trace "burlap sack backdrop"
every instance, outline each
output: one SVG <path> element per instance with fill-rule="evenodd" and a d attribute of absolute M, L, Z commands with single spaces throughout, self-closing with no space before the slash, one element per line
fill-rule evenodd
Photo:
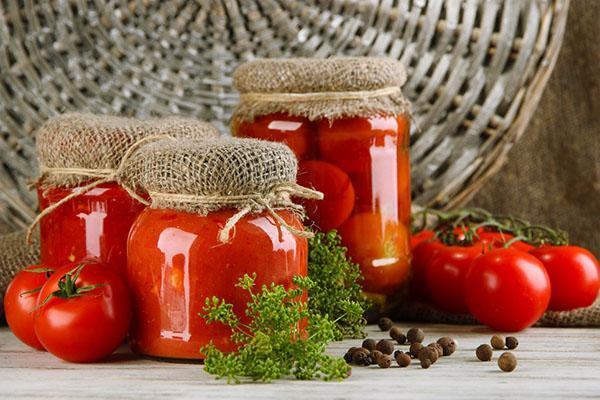
<path fill-rule="evenodd" d="M 233 74 L 233 84 L 240 93 L 240 102 L 233 114 L 233 119 L 240 121 L 251 121 L 258 116 L 279 112 L 305 117 L 310 120 L 327 119 L 332 120 L 342 117 L 392 116 L 409 113 L 410 107 L 408 100 L 402 94 L 400 88 L 406 81 L 406 72 L 401 63 L 394 59 L 361 57 L 353 58 L 340 57 L 327 59 L 305 58 L 273 59 L 256 60 L 239 66 Z"/>
<path fill-rule="evenodd" d="M 150 207 L 171 209 L 203 215 L 222 209 L 233 209 L 238 211 L 228 221 L 219 234 L 219 241 L 228 242 L 233 227 L 245 214 L 267 212 L 291 232 L 303 237 L 309 237 L 311 233 L 291 227 L 277 214 L 277 210 L 291 210 L 302 215 L 302 207 L 294 203 L 291 197 L 322 198 L 322 194 L 296 184 L 297 161 L 291 150 L 283 144 L 252 139 L 224 138 L 216 141 L 185 139 L 175 141 L 163 140 L 144 145 L 131 156 L 123 171 L 123 177 L 132 187 L 141 189 L 151 197 Z"/>

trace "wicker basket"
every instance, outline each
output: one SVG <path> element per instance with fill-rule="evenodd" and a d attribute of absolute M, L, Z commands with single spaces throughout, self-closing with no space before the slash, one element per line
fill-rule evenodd
<path fill-rule="evenodd" d="M 522 135 L 555 63 L 563 35 L 569 0 L 360 0 L 209 0 L 195 2 L 181 0 L 93 1 L 53 1 L 0 2 L 0 218 L 6 231 L 26 226 L 35 215 L 36 200 L 26 183 L 36 172 L 33 149 L 35 129 L 48 117 L 67 110 L 86 110 L 102 113 L 144 116 L 177 113 L 210 120 L 225 131 L 236 96 L 231 87 L 231 73 L 239 63 L 256 57 L 354 55 L 384 55 L 402 60 L 410 75 L 404 91 L 414 104 L 416 125 L 411 136 L 413 199 L 421 205 L 452 206 L 466 201 L 502 164 L 510 147 Z"/>

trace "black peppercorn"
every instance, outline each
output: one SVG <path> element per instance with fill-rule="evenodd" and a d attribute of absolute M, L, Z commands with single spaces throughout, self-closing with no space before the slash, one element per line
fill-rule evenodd
<path fill-rule="evenodd" d="M 429 359 L 433 365 L 438 359 L 438 354 L 436 350 L 430 347 L 424 347 L 420 349 L 418 353 L 418 357 L 421 362 L 425 359 Z"/>
<path fill-rule="evenodd" d="M 456 342 L 453 338 L 449 337 L 442 337 L 437 340 L 437 343 L 441 345 L 443 350 L 443 354 L 444 356 L 448 356 L 454 353 L 458 347 L 457 343 Z"/>
<path fill-rule="evenodd" d="M 517 348 L 519 343 L 517 338 L 515 337 L 510 336 L 506 338 L 506 346 L 507 348 L 512 350 Z"/>
<path fill-rule="evenodd" d="M 391 367 L 392 361 L 392 360 L 391 356 L 387 355 L 383 355 L 380 357 L 379 358 L 377 363 L 380 368 L 387 368 Z"/>
<path fill-rule="evenodd" d="M 494 349 L 499 350 L 504 349 L 505 345 L 505 342 L 503 338 L 499 336 L 495 335 L 494 337 L 493 335 L 490 341 L 491 344 Z"/>
<path fill-rule="evenodd" d="M 517 366 L 517 360 L 513 353 L 508 352 L 504 352 L 499 358 L 498 361 L 498 365 L 501 370 L 507 372 L 512 372 Z"/>
<path fill-rule="evenodd" d="M 364 348 L 368 350 L 374 350 L 376 345 L 376 341 L 373 339 L 365 339 L 362 344 L 362 348 Z"/>
<path fill-rule="evenodd" d="M 423 346 L 421 343 L 417 342 L 411 344 L 409 349 L 409 353 L 413 358 L 417 358 L 418 357 L 418 353 L 419 351 Z"/>
<path fill-rule="evenodd" d="M 348 362 L 348 364 L 352 363 L 352 353 L 348 352 L 346 352 L 343 357 L 347 364 Z"/>
<path fill-rule="evenodd" d="M 389 332 L 391 338 L 395 340 L 400 344 L 404 344 L 406 341 L 406 336 L 404 335 L 399 327 L 392 327 Z"/>
<path fill-rule="evenodd" d="M 381 331 L 387 331 L 391 329 L 393 324 L 391 319 L 386 317 L 379 318 L 378 325 Z"/>
<path fill-rule="evenodd" d="M 439 343 L 435 342 L 436 343 L 431 343 L 426 346 L 432 348 L 437 352 L 438 357 L 442 357 L 443 355 L 443 349 L 441 345 Z"/>
<path fill-rule="evenodd" d="M 417 328 L 411 328 L 406 334 L 408 342 L 411 343 L 419 343 L 423 342 L 424 338 L 424 333 L 421 329 Z"/>
<path fill-rule="evenodd" d="M 381 339 L 376 345 L 376 350 L 378 350 L 384 354 L 390 355 L 392 354 L 394 350 L 394 346 L 392 342 L 390 340 L 386 339 Z"/>
<path fill-rule="evenodd" d="M 372 350 L 370 354 L 371 357 L 373 361 L 373 363 L 377 363 L 379 358 L 384 355 L 381 351 L 377 350 Z"/>
<path fill-rule="evenodd" d="M 492 347 L 486 344 L 481 344 L 476 350 L 476 354 L 477 358 L 481 361 L 490 361 L 492 358 L 493 352 Z"/>
<path fill-rule="evenodd" d="M 411 363 L 411 359 L 409 355 L 408 354 L 401 351 L 397 351 L 395 354 L 395 359 L 399 367 L 404 368 L 410 365 Z"/>

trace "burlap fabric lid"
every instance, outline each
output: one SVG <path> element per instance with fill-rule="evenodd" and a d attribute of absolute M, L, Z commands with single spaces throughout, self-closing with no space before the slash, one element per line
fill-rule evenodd
<path fill-rule="evenodd" d="M 266 211 L 291 231 L 301 236 L 309 236 L 308 232 L 299 232 L 285 223 L 275 211 L 281 209 L 288 209 L 301 213 L 302 208 L 292 202 L 291 196 L 314 198 L 322 198 L 321 194 L 296 184 L 297 161 L 291 150 L 283 144 L 252 139 L 223 138 L 215 141 L 186 139 L 178 140 L 164 140 L 146 144 L 132 155 L 123 172 L 133 187 L 140 188 L 149 194 L 151 201 L 150 207 L 171 209 L 203 215 L 220 209 L 234 209 L 238 211 L 229 221 L 219 237 L 224 243 L 229 237 L 229 232 L 238 220 L 248 213 Z"/>
<path fill-rule="evenodd" d="M 370 58 L 366 57 L 344 58 L 339 57 L 326 59 L 300 58 L 278 59 L 261 59 L 243 64 L 236 69 L 233 76 L 234 87 L 241 93 L 239 106 L 234 110 L 233 119 L 249 122 L 258 116 L 278 112 L 282 112 L 315 120 L 325 118 L 330 120 L 342 117 L 364 117 L 376 115 L 397 115 L 409 112 L 409 102 L 403 97 L 400 88 L 406 81 L 406 71 L 399 61 L 387 58 Z"/>
<path fill-rule="evenodd" d="M 36 147 L 40 168 L 40 183 L 44 186 L 77 186 L 91 179 L 105 178 L 118 169 L 124 156 L 132 146 L 146 138 L 165 135 L 176 137 L 203 138 L 213 138 L 219 135 L 218 130 L 210 124 L 197 120 L 174 116 L 165 118 L 141 120 L 132 118 L 81 113 L 68 113 L 51 118 L 40 127 L 36 139 Z"/>

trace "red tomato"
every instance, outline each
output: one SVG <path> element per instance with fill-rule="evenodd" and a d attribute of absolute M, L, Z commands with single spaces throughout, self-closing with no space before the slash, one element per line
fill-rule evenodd
<path fill-rule="evenodd" d="M 412 297 L 417 300 L 428 301 L 431 297 L 427 287 L 426 271 L 427 267 L 436 256 L 440 250 L 445 247 L 439 240 L 435 239 L 421 241 L 412 248 L 411 273 L 411 278 L 410 289 Z"/>
<path fill-rule="evenodd" d="M 395 294 L 407 277 L 409 269 L 409 235 L 406 227 L 393 219 L 387 220 L 378 213 L 359 213 L 350 217 L 339 229 L 343 244 L 348 247 L 348 253 L 352 260 L 360 264 L 362 274 L 364 278 L 363 285 L 364 291 L 382 294 Z"/>
<path fill-rule="evenodd" d="M 58 270 L 43 286 L 38 297 L 38 309 L 35 314 L 35 332 L 40 341 L 49 352 L 58 357 L 71 362 L 93 362 L 108 357 L 124 340 L 128 330 L 131 314 L 131 306 L 128 290 L 122 278 L 105 265 L 97 262 L 89 262 L 81 264 L 69 265 Z"/>
<path fill-rule="evenodd" d="M 15 336 L 24 343 L 39 350 L 44 350 L 34 331 L 34 310 L 37 304 L 38 292 L 47 280 L 52 270 L 40 265 L 32 265 L 19 272 L 13 279 L 7 288 L 4 299 L 4 304 L 5 314 L 8 325 Z"/>
<path fill-rule="evenodd" d="M 292 116 L 282 113 L 276 113 L 257 117 L 253 122 L 234 122 L 232 130 L 236 136 L 248 137 L 285 143 L 295 154 L 298 159 L 302 160 L 309 156 L 311 149 L 311 140 L 314 135 L 313 130 L 313 124 L 307 118 Z"/>
<path fill-rule="evenodd" d="M 496 232 L 480 231 L 478 233 L 479 238 L 478 240 L 484 243 L 490 243 L 495 248 L 501 248 L 512 239 L 515 237 L 511 233 Z M 522 241 L 515 241 L 509 246 L 521 251 L 528 252 L 535 247 Z"/>
<path fill-rule="evenodd" d="M 504 248 L 493 250 L 476 258 L 473 262 L 465 281 L 466 300 L 470 312 L 481 322 L 496 330 L 511 332 L 523 330 L 536 322 L 544 313 L 549 303 L 551 290 L 550 280 L 542 263 L 532 255 L 512 248 Z"/>
<path fill-rule="evenodd" d="M 569 310 L 589 306 L 596 300 L 600 287 L 600 265 L 592 253 L 583 248 L 575 246 L 545 246 L 538 248 L 534 248 L 529 252 L 542 262 L 548 274 L 552 287 L 549 309 L 559 311 Z"/>
<path fill-rule="evenodd" d="M 312 221 L 323 231 L 328 231 L 337 228 L 349 217 L 353 210 L 354 206 L 355 194 L 353 186 L 347 174 L 339 168 L 326 162 L 313 160 L 300 162 L 298 175 L 297 179 L 299 184 L 303 186 L 313 188 L 325 194 L 323 200 L 301 200 L 300 202 L 305 208 L 307 214 Z"/>
<path fill-rule="evenodd" d="M 435 232 L 431 230 L 423 230 L 413 235 L 412 235 L 410 239 L 411 250 L 415 251 L 414 250 L 417 245 L 427 240 L 431 239 L 435 236 Z"/>
<path fill-rule="evenodd" d="M 476 243 L 470 246 L 444 246 L 438 250 L 435 256 L 425 268 L 425 277 L 427 290 L 433 303 L 442 310 L 453 313 L 468 313 L 468 308 L 465 299 L 465 293 L 464 286 L 465 278 L 474 259 L 486 251 L 484 245 L 480 243 Z"/>

